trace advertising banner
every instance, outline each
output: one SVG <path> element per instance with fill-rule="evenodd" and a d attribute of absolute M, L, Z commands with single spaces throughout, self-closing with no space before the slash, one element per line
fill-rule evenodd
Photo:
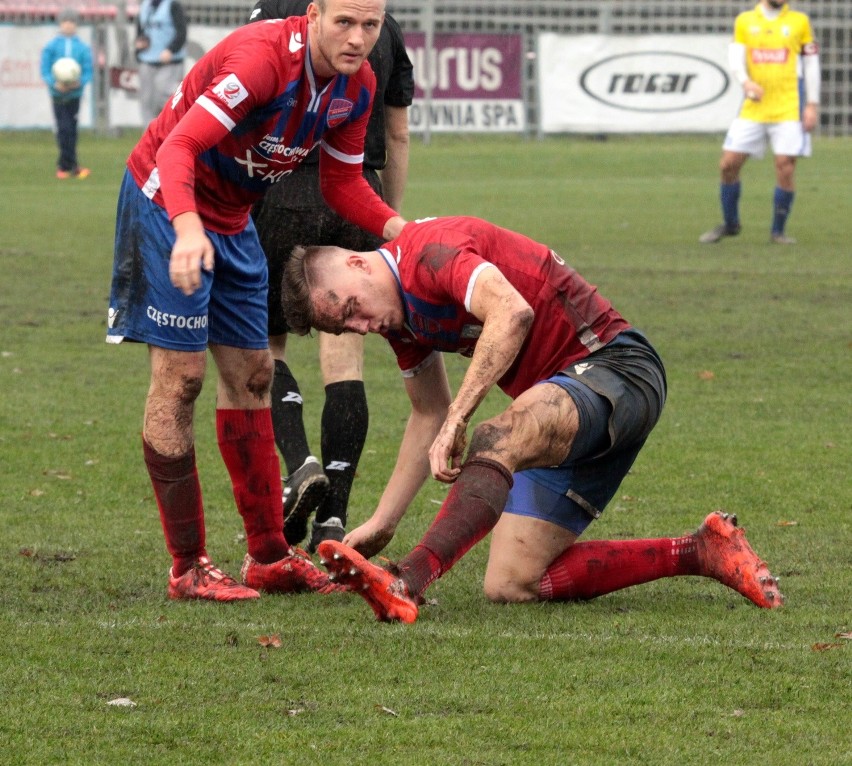
<path fill-rule="evenodd" d="M 537 37 L 538 89 L 541 106 L 541 131 L 546 132 L 614 133 L 619 132 L 724 132 L 737 113 L 742 97 L 741 89 L 728 72 L 729 35 L 608 36 L 543 33 Z"/>
<path fill-rule="evenodd" d="M 413 63 L 416 88 L 414 102 L 409 112 L 410 131 L 423 132 L 429 119 L 429 130 L 436 132 L 522 132 L 527 128 L 522 83 L 522 36 L 515 34 L 439 34 L 434 36 L 434 50 L 427 56 L 425 33 L 405 34 L 406 48 Z"/>
<path fill-rule="evenodd" d="M 1 129 L 32 129 L 53 127 L 54 121 L 51 100 L 47 86 L 41 78 L 40 70 L 42 49 L 59 32 L 56 24 L 21 26 L 0 23 L 0 125 Z M 84 128 L 92 127 L 93 121 L 92 84 L 85 88 L 79 112 L 78 125 Z M 91 46 L 91 29 L 81 26 L 78 30 L 79 38 Z"/>

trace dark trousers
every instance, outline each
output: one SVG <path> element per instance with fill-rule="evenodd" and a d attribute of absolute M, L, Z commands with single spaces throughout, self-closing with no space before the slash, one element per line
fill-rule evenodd
<path fill-rule="evenodd" d="M 80 104 L 80 98 L 67 100 L 53 100 L 53 108 L 57 131 L 56 136 L 59 149 L 59 155 L 56 166 L 59 170 L 72 172 L 78 169 L 76 148 L 78 137 L 78 115 Z"/>

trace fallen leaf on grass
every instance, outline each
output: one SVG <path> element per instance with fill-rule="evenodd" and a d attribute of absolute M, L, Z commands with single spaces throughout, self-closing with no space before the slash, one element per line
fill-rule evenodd
<path fill-rule="evenodd" d="M 64 480 L 69 480 L 72 478 L 71 474 L 61 470 L 57 469 L 47 469 L 41 473 L 46 476 L 50 476 L 57 479 Z"/>
<path fill-rule="evenodd" d="M 848 640 L 852 640 L 852 632 L 839 632 L 835 634 L 835 638 L 840 638 Z"/>
<path fill-rule="evenodd" d="M 391 709 L 385 706 L 376 704 L 375 707 L 379 711 L 397 718 L 399 714 Z"/>
<path fill-rule="evenodd" d="M 841 643 L 833 643 L 819 642 L 813 644 L 811 648 L 814 651 L 825 651 L 842 647 L 845 645 Z"/>
<path fill-rule="evenodd" d="M 700 380 L 712 380 L 715 378 L 715 374 L 711 371 L 707 370 L 703 370 L 698 373 L 697 376 Z"/>
<path fill-rule="evenodd" d="M 305 712 L 305 708 L 298 708 L 294 709 L 290 709 L 285 712 L 289 716 L 295 716 Z"/>
<path fill-rule="evenodd" d="M 776 526 L 781 527 L 793 526 L 797 526 L 799 522 L 792 520 L 781 520 L 776 523 Z"/>
<path fill-rule="evenodd" d="M 281 648 L 282 642 L 279 634 L 274 634 L 270 635 L 262 635 L 258 637 L 258 643 L 265 648 Z"/>
<path fill-rule="evenodd" d="M 39 489 L 34 489 L 29 492 L 29 496 L 35 497 L 39 497 L 44 495 L 45 493 L 43 490 Z"/>

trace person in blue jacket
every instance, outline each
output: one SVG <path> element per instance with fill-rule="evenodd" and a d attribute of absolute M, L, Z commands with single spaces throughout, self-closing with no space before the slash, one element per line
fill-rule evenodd
<path fill-rule="evenodd" d="M 59 34 L 46 44 L 41 53 L 41 77 L 47 85 L 51 96 L 56 127 L 56 138 L 59 150 L 56 177 L 62 179 L 73 177 L 83 179 L 89 176 L 91 170 L 79 166 L 77 159 L 78 125 L 78 116 L 83 89 L 93 78 L 93 61 L 91 48 L 76 35 L 80 16 L 74 9 L 66 8 L 58 14 Z M 63 58 L 72 58 L 78 63 L 80 70 L 79 79 L 70 82 L 58 81 L 53 72 L 54 63 Z"/>
<path fill-rule="evenodd" d="M 187 30 L 186 14 L 179 0 L 141 0 L 136 23 L 137 36 L 135 42 L 136 57 L 139 63 L 139 97 L 142 122 L 145 127 L 158 116 L 165 103 L 171 99 L 183 77 L 186 52 Z"/>

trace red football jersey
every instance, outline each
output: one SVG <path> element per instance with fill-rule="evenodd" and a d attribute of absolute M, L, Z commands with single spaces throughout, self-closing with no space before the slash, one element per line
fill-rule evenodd
<path fill-rule="evenodd" d="M 547 378 L 610 342 L 618 334 L 631 326 L 598 291 L 551 249 L 522 235 L 473 217 L 445 217 L 407 223 L 399 237 L 385 245 L 381 251 L 398 280 L 406 313 L 406 331 L 386 335 L 396 353 L 400 368 L 406 373 L 418 367 L 433 350 L 472 354 L 483 325 L 469 310 L 474 284 L 482 270 L 495 265 L 535 311 L 535 320 L 515 360 L 498 384 L 513 399 L 540 380 Z"/>
<path fill-rule="evenodd" d="M 307 17 L 263 21 L 238 28 L 202 57 L 188 73 L 175 94 L 147 130 L 128 159 L 129 169 L 144 193 L 167 210 L 170 219 L 183 212 L 197 211 L 206 227 L 223 234 L 237 233 L 246 226 L 251 207 L 270 185 L 291 172 L 318 143 L 324 148 L 322 160 L 336 175 L 360 187 L 364 140 L 375 88 L 375 76 L 366 61 L 354 76 L 337 75 L 329 80 L 318 79 L 310 62 Z M 378 230 L 395 213 L 374 195 Z"/>

